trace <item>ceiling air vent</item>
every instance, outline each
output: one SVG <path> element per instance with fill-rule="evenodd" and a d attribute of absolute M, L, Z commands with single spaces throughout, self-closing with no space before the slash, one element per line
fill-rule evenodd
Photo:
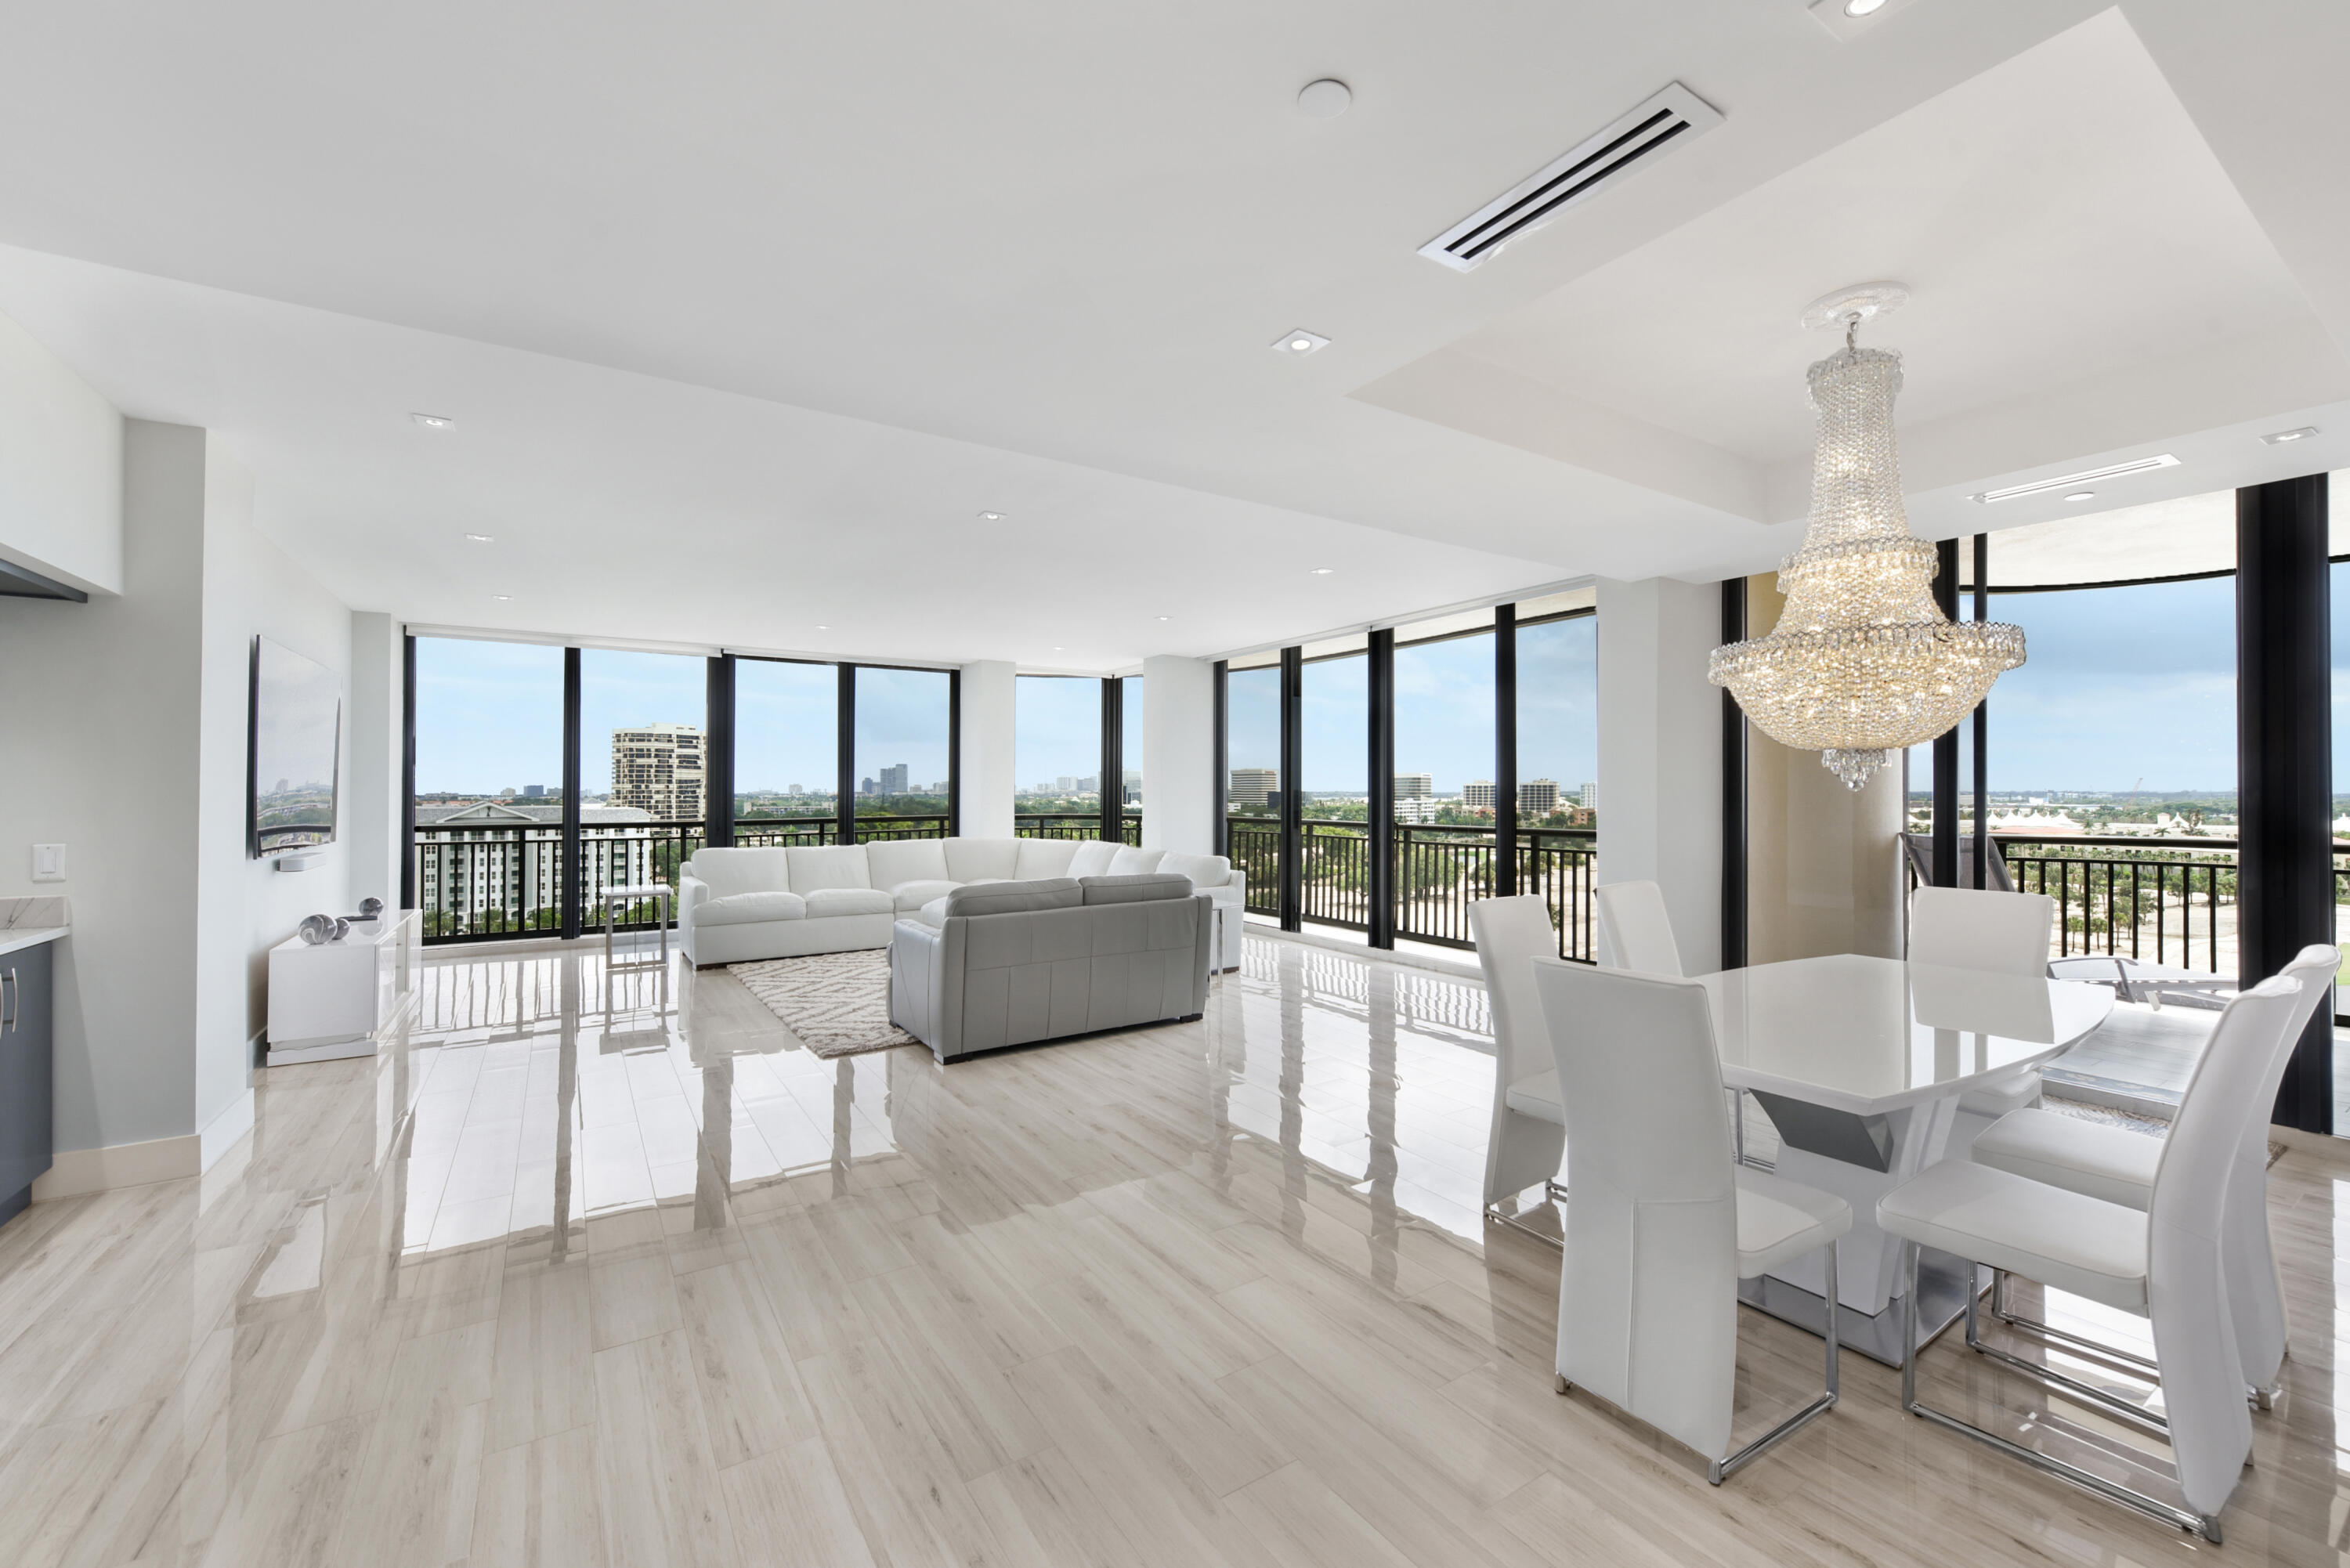
<path fill-rule="evenodd" d="M 1470 272 L 1506 245 L 1649 163 L 1667 148 L 1721 123 L 1722 115 L 1676 81 L 1420 248 L 1419 254 L 1455 270 Z"/>

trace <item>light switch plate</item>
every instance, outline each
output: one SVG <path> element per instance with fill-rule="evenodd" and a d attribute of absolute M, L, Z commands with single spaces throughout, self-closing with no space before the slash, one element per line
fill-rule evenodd
<path fill-rule="evenodd" d="M 66 867 L 66 846 L 62 844 L 36 844 L 32 846 L 31 880 L 35 882 L 61 882 L 67 879 Z"/>

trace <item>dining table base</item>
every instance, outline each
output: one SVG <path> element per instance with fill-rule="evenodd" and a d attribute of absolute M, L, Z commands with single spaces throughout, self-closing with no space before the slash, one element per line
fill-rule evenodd
<path fill-rule="evenodd" d="M 1953 1254 L 1923 1248 L 1919 1260 L 1917 1349 L 1922 1349 L 1964 1315 L 1967 1263 Z M 1846 1304 L 1840 1306 L 1836 1330 L 1840 1346 L 1896 1369 L 1905 1364 L 1901 1334 L 1903 1302 L 1897 1295 L 1882 1312 L 1871 1315 Z M 1746 1304 L 1815 1335 L 1824 1334 L 1824 1297 L 1787 1281 L 1766 1275 L 1739 1282 L 1739 1299 Z M 1983 1271 L 1982 1283 L 1987 1287 L 1990 1271 Z"/>

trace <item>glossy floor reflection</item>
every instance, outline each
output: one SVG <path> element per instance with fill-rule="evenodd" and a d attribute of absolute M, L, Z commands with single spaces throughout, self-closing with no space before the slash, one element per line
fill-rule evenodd
<path fill-rule="evenodd" d="M 938 1066 L 913 1049 L 820 1062 L 723 973 L 604 970 L 600 951 L 434 953 L 410 1036 L 378 1059 L 265 1073 L 255 1136 L 206 1178 L 40 1205 L 0 1231 L 0 1563 L 975 1564 L 2147 1563 L 2193 1546 L 1898 1414 L 1888 1372 L 1847 1362 L 1843 1407 L 1720 1491 L 1692 1457 L 1592 1403 L 1550 1391 L 1557 1254 L 1477 1215 L 1492 1064 L 1477 985 L 1286 942 L 1251 940 L 1243 971 L 1216 981 L 1204 1020 Z M 2335 1430 L 2335 1262 L 2350 1211 L 2350 1173 L 2293 1153 L 2276 1167 L 2274 1197 L 2297 1345 L 2282 1409 L 2258 1418 L 2259 1457 L 2227 1519 L 2230 1561 L 2335 1561 L 2349 1502 Z M 1929 1355 L 1929 1397 L 2123 1474 L 2160 1449 L 1979 1369 L 1947 1342 Z M 1755 1429 L 1811 1386 L 1815 1345 L 1784 1324 L 1743 1314 L 1740 1429 Z"/>

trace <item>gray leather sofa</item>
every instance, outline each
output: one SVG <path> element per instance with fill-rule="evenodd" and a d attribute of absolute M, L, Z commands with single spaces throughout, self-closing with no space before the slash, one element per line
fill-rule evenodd
<path fill-rule="evenodd" d="M 1125 1027 L 1196 1017 L 1205 1010 L 1214 931 L 1213 901 L 1182 875 L 1150 874 L 990 883 L 958 888 L 895 923 L 890 946 L 890 1012 L 893 1023 L 924 1041 L 941 1063 L 982 1051 Z"/>

